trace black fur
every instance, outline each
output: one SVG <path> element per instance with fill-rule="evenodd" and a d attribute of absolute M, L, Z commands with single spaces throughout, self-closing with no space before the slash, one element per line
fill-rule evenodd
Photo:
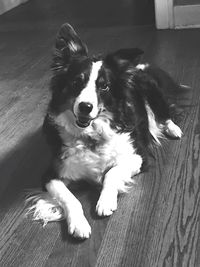
<path fill-rule="evenodd" d="M 126 49 L 121 49 L 115 52 L 102 57 L 103 64 L 96 82 L 96 86 L 99 102 L 102 102 L 107 110 L 113 113 L 113 119 L 110 126 L 119 132 L 131 132 L 131 136 L 138 153 L 143 157 L 143 161 L 146 162 L 148 155 L 149 147 L 153 140 L 148 127 L 148 119 L 145 104 L 147 103 L 153 111 L 158 122 L 163 122 L 170 118 L 169 105 L 167 104 L 162 91 L 170 88 L 164 88 L 167 83 L 177 86 L 167 74 L 159 69 L 148 67 L 143 70 L 138 69 L 136 65 L 140 62 L 143 51 L 137 48 L 130 48 Z M 59 154 L 62 150 L 63 142 L 59 132 L 59 127 L 55 122 L 55 118 L 69 105 L 69 101 L 77 97 L 88 81 L 92 63 L 98 60 L 88 56 L 87 49 L 70 25 L 64 23 L 56 38 L 56 43 L 52 66 L 53 76 L 51 84 L 52 96 L 47 115 L 45 119 L 43 128 L 53 152 L 54 157 L 59 157 Z"/>

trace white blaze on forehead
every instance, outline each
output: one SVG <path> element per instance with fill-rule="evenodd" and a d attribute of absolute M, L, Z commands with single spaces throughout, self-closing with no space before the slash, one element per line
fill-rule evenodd
<path fill-rule="evenodd" d="M 93 61 L 89 79 L 89 80 L 86 86 L 81 92 L 77 98 L 74 105 L 74 112 L 77 116 L 78 112 L 78 107 L 79 103 L 83 102 L 87 102 L 92 104 L 93 106 L 93 108 L 89 115 L 93 118 L 97 116 L 98 112 L 98 99 L 96 89 L 96 81 L 98 77 L 99 71 L 100 70 L 102 65 L 102 61 L 96 61 L 98 62 L 94 62 Z"/>
<path fill-rule="evenodd" d="M 96 61 L 98 62 L 93 62 L 92 65 L 92 67 L 89 80 L 86 88 L 87 88 L 91 85 L 92 87 L 94 83 L 95 84 L 96 81 L 98 76 L 99 70 L 100 70 L 102 65 L 102 61 Z"/>

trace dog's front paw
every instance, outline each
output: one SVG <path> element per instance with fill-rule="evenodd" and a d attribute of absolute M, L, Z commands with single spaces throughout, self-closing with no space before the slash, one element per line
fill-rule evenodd
<path fill-rule="evenodd" d="M 96 211 L 99 216 L 110 216 L 117 208 L 117 195 L 113 195 L 113 196 L 107 193 L 106 194 L 102 194 L 99 199 L 96 206 Z"/>
<path fill-rule="evenodd" d="M 91 228 L 88 222 L 83 213 L 77 213 L 76 211 L 68 215 L 68 230 L 69 234 L 75 237 L 76 238 L 82 239 L 86 239 L 90 237 L 91 232 Z"/>
<path fill-rule="evenodd" d="M 68 230 L 69 234 L 76 238 L 83 239 L 88 239 L 91 233 L 91 228 L 87 220 L 84 215 L 82 207 L 79 201 L 74 201 L 71 203 L 71 207 L 70 209 L 66 209 L 65 212 L 68 225 Z"/>

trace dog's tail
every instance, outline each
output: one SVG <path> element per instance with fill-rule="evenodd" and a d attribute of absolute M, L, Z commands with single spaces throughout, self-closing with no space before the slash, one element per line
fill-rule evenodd
<path fill-rule="evenodd" d="M 36 191 L 27 192 L 25 202 L 27 206 L 26 216 L 27 216 L 31 215 L 33 220 L 40 221 L 43 223 L 43 228 L 48 222 L 59 221 L 63 219 L 64 219 L 64 212 L 62 208 L 57 201 L 50 196 L 48 192 L 38 191 L 34 190 Z"/>

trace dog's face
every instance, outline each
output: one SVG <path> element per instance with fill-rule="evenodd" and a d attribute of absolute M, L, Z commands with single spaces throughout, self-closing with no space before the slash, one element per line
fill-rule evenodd
<path fill-rule="evenodd" d="M 123 49 L 98 59 L 93 59 L 88 56 L 87 48 L 86 47 L 70 25 L 64 24 L 58 33 L 56 40 L 55 50 L 52 68 L 54 72 L 54 76 L 52 80 L 52 88 L 53 92 L 52 105 L 54 109 L 60 112 L 64 112 L 67 119 L 74 127 L 81 129 L 88 127 L 92 121 L 98 117 L 102 112 L 109 111 L 112 107 L 117 105 L 119 99 L 123 97 L 123 86 L 120 85 L 123 75 L 128 73 L 129 66 L 136 66 L 139 62 L 142 51 L 136 48 L 132 49 Z"/>

